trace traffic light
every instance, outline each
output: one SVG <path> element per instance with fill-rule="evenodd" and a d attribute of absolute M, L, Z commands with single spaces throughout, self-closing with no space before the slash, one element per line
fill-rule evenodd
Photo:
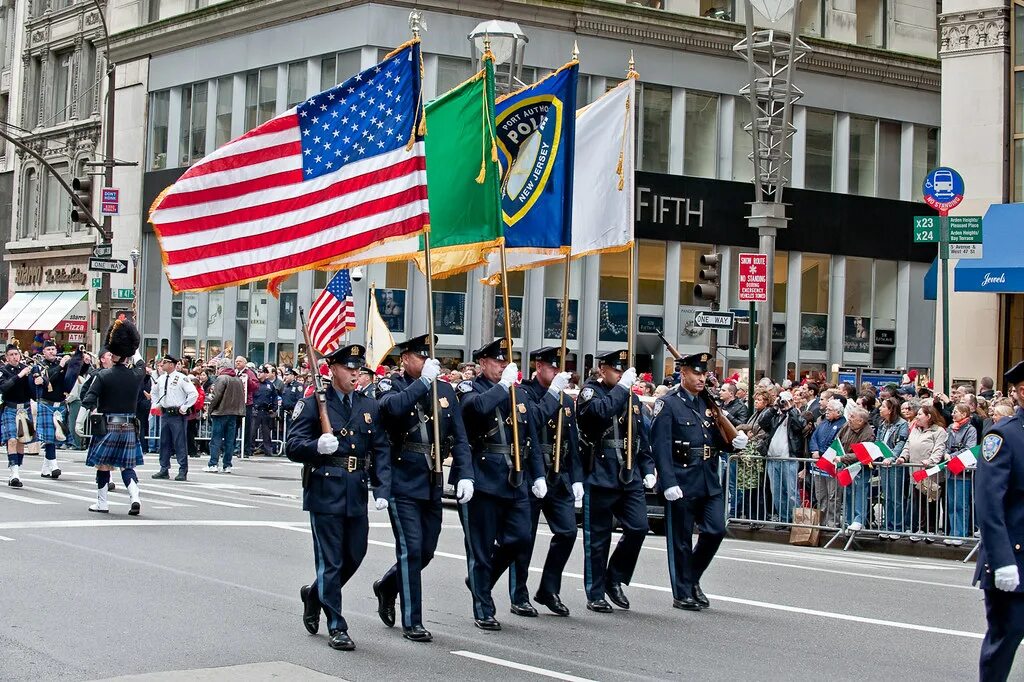
<path fill-rule="evenodd" d="M 92 215 L 92 179 L 87 177 L 77 177 L 72 180 L 72 187 L 76 199 L 73 203 L 71 213 L 71 221 L 74 223 L 89 223 Z"/>
<path fill-rule="evenodd" d="M 720 277 L 721 255 L 717 253 L 701 254 L 700 259 L 701 268 L 698 274 L 699 283 L 694 286 L 694 298 L 714 304 L 718 302 L 720 291 L 719 283 Z"/>

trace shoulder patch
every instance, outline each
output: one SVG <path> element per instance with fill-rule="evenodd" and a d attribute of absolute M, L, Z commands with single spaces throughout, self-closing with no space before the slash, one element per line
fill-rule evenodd
<path fill-rule="evenodd" d="M 580 399 L 582 402 L 586 402 L 592 399 L 594 395 L 594 389 L 591 387 L 585 387 L 580 394 Z"/>
<path fill-rule="evenodd" d="M 997 455 L 1003 443 L 1003 437 L 997 434 L 989 434 L 983 439 L 982 448 L 982 453 L 985 460 L 990 461 Z"/>
<path fill-rule="evenodd" d="M 657 399 L 654 404 L 653 411 L 653 417 L 657 417 L 664 407 L 665 403 L 662 399 Z"/>
<path fill-rule="evenodd" d="M 298 401 L 295 406 L 293 410 L 292 417 L 293 420 L 297 420 L 302 412 L 305 404 L 305 399 Z"/>
<path fill-rule="evenodd" d="M 470 381 L 463 381 L 458 384 L 458 389 L 459 393 L 468 393 L 473 391 L 474 389 L 473 383 Z"/>
<path fill-rule="evenodd" d="M 390 378 L 381 378 L 377 384 L 378 390 L 383 393 L 392 390 L 392 382 Z"/>

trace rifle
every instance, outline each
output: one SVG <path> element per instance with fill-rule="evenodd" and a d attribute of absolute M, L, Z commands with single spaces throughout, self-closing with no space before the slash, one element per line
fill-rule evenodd
<path fill-rule="evenodd" d="M 319 365 L 320 355 L 313 345 L 308 330 L 304 309 L 299 306 L 299 315 L 303 330 L 306 347 L 306 354 L 314 381 L 319 417 L 322 433 L 333 433 L 326 405 L 326 387 L 322 376 L 319 371 Z M 309 464 L 305 464 L 303 470 L 303 482 L 307 481 Z"/>
<path fill-rule="evenodd" d="M 731 444 L 733 439 L 738 435 L 737 429 L 723 412 L 715 401 L 706 387 L 701 390 L 700 394 L 703 398 L 711 411 L 718 429 L 723 438 L 727 443 Z M 683 356 L 678 351 L 666 338 L 661 330 L 657 330 L 657 334 L 670 354 L 677 361 L 682 360 Z"/>

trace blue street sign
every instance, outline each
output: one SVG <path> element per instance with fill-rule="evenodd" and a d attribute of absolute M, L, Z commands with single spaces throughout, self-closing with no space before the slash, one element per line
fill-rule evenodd
<path fill-rule="evenodd" d="M 944 212 L 954 208 L 963 201 L 965 190 L 965 184 L 961 175 L 954 169 L 947 167 L 940 167 L 931 171 L 925 178 L 922 189 L 924 201 L 934 209 Z"/>

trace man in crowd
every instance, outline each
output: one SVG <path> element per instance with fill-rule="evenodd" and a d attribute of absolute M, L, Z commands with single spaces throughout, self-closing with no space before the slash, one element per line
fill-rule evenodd
<path fill-rule="evenodd" d="M 744 424 L 749 417 L 749 409 L 746 403 L 738 399 L 736 391 L 736 385 L 732 383 L 726 383 L 719 389 L 719 395 L 724 412 L 728 419 L 735 425 Z"/>
<path fill-rule="evenodd" d="M 210 457 L 206 472 L 217 472 L 220 464 L 224 473 L 231 473 L 237 435 L 237 422 L 245 413 L 245 391 L 242 381 L 238 379 L 230 359 L 220 359 L 216 379 L 206 402 L 211 421 Z M 220 458 L 223 453 L 223 461 L 221 465 Z"/>
<path fill-rule="evenodd" d="M 266 456 L 273 456 L 277 454 L 273 439 L 273 429 L 275 417 L 278 407 L 279 395 L 274 383 L 276 374 L 272 366 L 267 365 L 259 368 L 258 377 L 259 383 L 253 398 L 252 406 L 256 422 L 254 430 L 259 436 L 260 444 L 253 449 L 254 454 L 262 453 Z"/>
<path fill-rule="evenodd" d="M 241 432 L 241 450 L 243 459 L 249 457 L 254 449 L 255 429 L 253 409 L 253 403 L 256 391 L 259 385 L 259 381 L 254 366 L 247 362 L 245 356 L 237 356 L 234 361 L 235 371 L 238 376 L 244 382 L 246 401 L 246 410 L 244 419 L 239 419 L 240 425 L 244 426 Z"/>
<path fill-rule="evenodd" d="M 160 363 L 164 374 L 158 378 L 153 395 L 154 407 L 159 408 L 161 419 L 160 446 L 160 470 L 151 477 L 155 479 L 168 479 L 171 455 L 175 455 L 179 468 L 174 481 L 187 481 L 188 457 L 186 434 L 186 416 L 198 398 L 198 393 L 192 382 L 183 374 L 176 369 L 178 361 L 170 355 L 165 355 Z"/>
<path fill-rule="evenodd" d="M 374 381 L 376 375 L 373 369 L 367 366 L 360 368 L 357 384 L 357 390 L 367 397 L 374 399 L 377 397 L 377 390 Z"/>

